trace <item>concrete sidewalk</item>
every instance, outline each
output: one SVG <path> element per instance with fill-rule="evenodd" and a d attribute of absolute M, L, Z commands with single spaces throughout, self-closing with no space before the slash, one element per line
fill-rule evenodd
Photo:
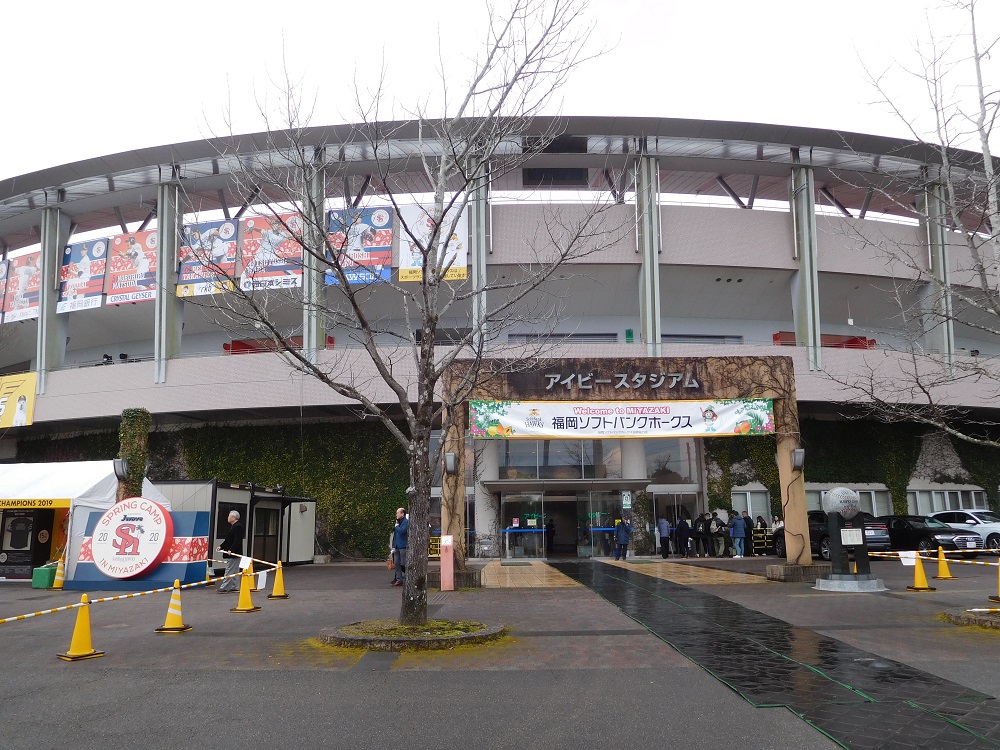
<path fill-rule="evenodd" d="M 267 745 L 288 750 L 324 747 L 380 748 L 402 742 L 419 749 L 458 743 L 477 748 L 577 748 L 583 743 L 622 748 L 666 741 L 697 749 L 737 744 L 759 748 L 825 748 L 837 745 L 784 708 L 757 708 L 589 588 L 578 584 L 549 587 L 499 588 L 429 594 L 429 617 L 505 623 L 513 635 L 499 646 L 463 647 L 442 653 L 363 654 L 322 646 L 315 639 L 321 629 L 362 619 L 396 617 L 400 607 L 400 590 L 391 587 L 382 563 L 335 563 L 285 569 L 286 600 L 267 600 L 265 591 L 252 595 L 260 613 L 230 613 L 238 598 L 200 589 L 183 591 L 183 620 L 194 628 L 177 636 L 152 632 L 164 623 L 169 593 L 91 606 L 92 646 L 107 652 L 102 658 L 69 664 L 54 657 L 69 647 L 76 613 L 64 612 L 0 626 L 0 651 L 3 661 L 4 748 L 105 748 L 109 746 L 246 748 Z M 898 563 L 875 562 L 876 572 L 892 590 L 886 594 L 836 594 L 814 591 L 809 585 L 765 582 L 753 570 L 768 559 L 710 560 L 697 563 L 626 562 L 617 568 L 702 591 L 994 696 L 1000 688 L 993 664 L 998 634 L 943 624 L 936 616 L 943 608 L 979 605 L 997 591 L 994 567 L 953 569 L 960 578 L 927 594 L 906 594 L 907 574 Z M 79 593 L 42 591 L 11 583 L 0 585 L 0 618 L 78 602 Z M 594 570 L 615 570 L 615 564 L 594 561 Z M 542 563 L 552 581 L 566 577 Z M 724 741 L 711 727 L 725 725 Z"/>

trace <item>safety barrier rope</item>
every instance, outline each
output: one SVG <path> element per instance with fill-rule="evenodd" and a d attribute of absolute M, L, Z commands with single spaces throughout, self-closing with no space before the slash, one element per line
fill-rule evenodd
<path fill-rule="evenodd" d="M 244 555 L 236 554 L 222 549 L 223 554 L 232 557 L 244 558 L 245 557 L 255 563 L 268 566 L 272 569 L 276 569 L 278 564 L 268 561 L 260 560 Z M 211 562 L 226 562 L 223 560 L 216 560 L 212 559 Z"/>
<path fill-rule="evenodd" d="M 949 560 L 949 564 L 979 565 L 983 566 L 994 567 L 1000 566 L 1000 562 L 989 562 L 969 560 L 962 560 Z M 869 557 L 880 557 L 890 559 L 902 559 L 899 552 L 878 552 L 868 551 Z M 923 561 L 937 562 L 938 558 L 936 553 L 932 556 L 922 555 L 918 553 L 914 555 L 914 559 L 918 557 Z"/>
<path fill-rule="evenodd" d="M 170 592 L 174 591 L 174 585 L 145 591 L 105 597 L 91 600 L 87 603 L 79 602 L 72 604 L 21 615 L 0 619 L 0 625 L 11 622 L 20 621 L 42 615 L 65 611 L 93 604 L 116 601 L 145 596 L 151 594 Z M 243 570 L 234 574 L 226 575 L 186 584 L 181 584 L 179 589 L 187 589 L 205 586 L 232 578 L 236 578 L 243 575 Z M 209 559 L 205 562 L 224 562 L 217 560 Z M 265 564 L 272 565 L 276 568 L 278 566 L 265 562 Z"/>

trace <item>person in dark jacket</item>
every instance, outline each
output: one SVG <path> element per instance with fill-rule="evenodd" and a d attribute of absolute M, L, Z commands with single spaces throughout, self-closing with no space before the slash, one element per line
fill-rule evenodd
<path fill-rule="evenodd" d="M 408 518 L 403 507 L 396 510 L 396 520 L 393 534 L 392 549 L 395 566 L 392 586 L 402 586 L 405 581 L 408 526 Z"/>
<path fill-rule="evenodd" d="M 667 559 L 670 555 L 670 539 L 671 529 L 669 521 L 665 517 L 661 517 L 658 521 L 658 529 L 660 537 L 660 550 L 662 559 Z"/>
<path fill-rule="evenodd" d="M 230 527 L 223 541 L 219 546 L 219 550 L 223 552 L 226 562 L 225 575 L 226 577 L 218 587 L 217 591 L 220 593 L 235 592 L 239 590 L 239 584 L 236 574 L 239 570 L 239 564 L 244 551 L 245 528 L 240 521 L 240 513 L 234 509 L 228 516 Z"/>
<path fill-rule="evenodd" d="M 675 536 L 677 552 L 682 558 L 689 558 L 689 552 L 690 526 L 687 520 L 682 516 L 677 522 L 675 530 Z"/>
<path fill-rule="evenodd" d="M 614 534 L 616 547 L 614 553 L 614 559 L 625 561 L 627 553 L 627 549 L 632 533 L 632 528 L 627 519 L 623 517 L 618 522 L 615 527 Z"/>
<path fill-rule="evenodd" d="M 734 551 L 733 558 L 740 558 L 744 557 L 744 545 L 747 534 L 752 532 L 752 527 L 749 531 L 744 521 L 739 515 L 732 513 L 728 524 L 730 535 L 732 539 Z"/>
<path fill-rule="evenodd" d="M 754 521 L 747 511 L 743 511 L 741 518 L 745 527 L 745 554 L 748 556 L 754 556 Z"/>
<path fill-rule="evenodd" d="M 709 549 L 711 542 L 711 536 L 709 530 L 709 522 L 707 514 L 703 513 L 698 516 L 693 525 L 692 536 L 695 557 L 701 557 L 703 553 L 705 557 L 709 557 Z"/>

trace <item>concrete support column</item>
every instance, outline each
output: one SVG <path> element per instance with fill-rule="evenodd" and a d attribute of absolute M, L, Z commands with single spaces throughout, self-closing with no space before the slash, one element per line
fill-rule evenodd
<path fill-rule="evenodd" d="M 490 243 L 490 196 L 488 175 L 484 175 L 479 180 L 476 188 L 470 197 L 469 207 L 470 213 L 470 259 L 473 289 L 483 290 L 487 283 L 487 261 Z M 481 292 L 472 297 L 472 327 L 474 331 L 473 347 L 475 351 L 480 351 L 483 344 L 483 330 L 487 313 L 485 292 Z"/>
<path fill-rule="evenodd" d="M 313 364 L 317 363 L 318 352 L 325 348 L 326 338 L 325 318 L 320 312 L 324 297 L 324 280 L 326 245 L 326 212 L 325 208 L 326 190 L 325 149 L 318 146 L 313 152 L 312 168 L 306 187 L 306 194 L 303 202 L 306 248 L 303 254 L 303 355 Z"/>
<path fill-rule="evenodd" d="M 622 478 L 627 479 L 645 479 L 649 477 L 646 468 L 645 441 L 637 439 L 620 440 L 622 455 Z"/>
<path fill-rule="evenodd" d="M 796 165 L 792 169 L 790 180 L 790 204 L 793 226 L 794 256 L 798 263 L 798 270 L 794 272 L 792 279 L 792 301 L 794 324 L 797 344 L 806 347 L 810 370 L 822 370 L 818 275 L 818 247 L 815 218 L 815 190 L 813 170 L 809 167 Z M 793 162 L 798 163 L 797 149 L 793 149 Z"/>
<path fill-rule="evenodd" d="M 180 354 L 183 326 L 183 300 L 175 295 L 178 278 L 178 257 L 181 229 L 179 185 L 174 181 L 159 185 L 157 205 L 157 251 L 156 290 L 154 328 L 154 383 L 164 383 L 167 379 L 167 361 Z"/>
<path fill-rule="evenodd" d="M 659 275 L 659 257 L 661 246 L 659 191 L 659 160 L 653 157 L 640 156 L 637 162 L 635 175 L 636 191 L 636 220 L 638 244 L 642 262 L 640 269 L 639 288 L 641 336 L 647 347 L 647 356 L 662 356 Z"/>
<path fill-rule="evenodd" d="M 36 361 L 37 381 L 36 394 L 45 394 L 47 372 L 62 366 L 64 362 L 68 329 L 68 315 L 56 315 L 59 286 L 59 279 L 63 250 L 69 240 L 70 220 L 57 206 L 43 209 L 41 228 L 40 288 L 39 313 L 36 344 Z"/>
<path fill-rule="evenodd" d="M 950 257 L 945 231 L 947 220 L 943 185 L 929 185 L 918 199 L 918 208 L 921 214 L 921 222 L 928 251 L 929 267 L 931 282 L 925 290 L 923 305 L 924 309 L 923 342 L 925 348 L 939 352 L 949 373 L 953 372 L 955 353 L 953 302 L 950 287 Z"/>
<path fill-rule="evenodd" d="M 492 535 L 494 541 L 493 552 L 494 556 L 500 556 L 503 542 L 500 532 L 500 513 L 499 498 L 482 486 L 482 482 L 499 479 L 499 451 L 502 441 L 493 440 L 474 441 L 476 460 L 475 485 L 475 500 L 474 511 L 477 536 Z"/>

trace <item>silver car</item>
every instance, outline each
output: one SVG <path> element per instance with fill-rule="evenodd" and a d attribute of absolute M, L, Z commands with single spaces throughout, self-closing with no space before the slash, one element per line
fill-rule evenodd
<path fill-rule="evenodd" d="M 954 528 L 969 531 L 973 531 L 981 536 L 984 540 L 986 551 L 1000 553 L 1000 515 L 989 510 L 969 509 L 936 512 L 928 515 L 945 523 Z"/>

